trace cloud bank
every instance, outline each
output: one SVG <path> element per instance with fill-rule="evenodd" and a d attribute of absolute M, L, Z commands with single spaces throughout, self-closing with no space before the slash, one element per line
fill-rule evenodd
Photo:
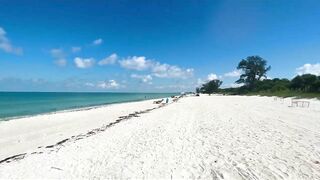
<path fill-rule="evenodd" d="M 147 60 L 146 57 L 142 56 L 132 56 L 134 57 L 129 57 L 120 61 L 119 62 L 121 67 L 128 69 L 140 71 L 149 69 L 152 65 L 152 61 L 151 60 Z"/>

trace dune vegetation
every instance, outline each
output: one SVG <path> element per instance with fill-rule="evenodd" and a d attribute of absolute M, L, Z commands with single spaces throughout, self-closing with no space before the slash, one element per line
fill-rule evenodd
<path fill-rule="evenodd" d="M 279 78 L 267 79 L 267 73 L 272 67 L 267 65 L 267 61 L 259 56 L 250 56 L 240 61 L 236 69 L 243 71 L 236 83 L 238 83 L 240 87 L 232 88 L 219 88 L 223 82 L 220 80 L 214 80 L 207 82 L 200 87 L 196 89 L 197 93 L 218 93 L 236 95 L 254 95 L 273 96 L 288 97 L 309 98 L 313 98 L 315 97 L 320 98 L 320 77 L 312 74 L 308 74 L 298 75 L 291 80 L 284 78 Z"/>

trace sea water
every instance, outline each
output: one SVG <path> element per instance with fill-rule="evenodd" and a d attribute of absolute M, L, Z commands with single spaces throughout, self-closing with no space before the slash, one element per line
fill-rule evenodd
<path fill-rule="evenodd" d="M 150 99 L 161 98 L 177 95 L 177 93 L 104 93 L 96 92 L 98 93 L 62 92 L 0 92 L 0 121 L 21 117 L 53 112 L 95 106 L 99 105 L 103 105 L 126 102 L 138 101 Z"/>

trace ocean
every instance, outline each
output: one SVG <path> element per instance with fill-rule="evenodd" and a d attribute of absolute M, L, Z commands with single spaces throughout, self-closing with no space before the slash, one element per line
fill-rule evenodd
<path fill-rule="evenodd" d="M 96 93 L 91 93 L 55 92 L 0 92 L 0 121 L 8 120 L 16 118 L 60 111 L 102 105 L 112 104 L 126 102 L 138 101 L 150 99 L 169 97 L 169 96 L 178 95 L 178 93 L 103 93 L 98 92 Z"/>

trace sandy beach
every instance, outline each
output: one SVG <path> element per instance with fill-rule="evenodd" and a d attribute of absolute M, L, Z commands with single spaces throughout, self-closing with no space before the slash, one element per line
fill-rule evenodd
<path fill-rule="evenodd" d="M 33 150 L 38 147 L 48 146 L 57 142 L 75 135 L 86 133 L 91 130 L 113 122 L 120 116 L 124 116 L 140 110 L 157 107 L 157 105 L 153 104 L 153 100 L 149 100 L 145 101 L 125 103 L 89 108 L 86 108 L 64 112 L 59 112 L 52 114 L 47 114 L 23 118 L 15 120 L 0 122 L 0 148 L 0 159 L 8 158 L 7 157 Z"/>
<path fill-rule="evenodd" d="M 58 178 L 73 179 L 137 178 L 194 179 L 198 178 L 205 179 L 320 179 L 320 100 L 305 100 L 310 102 L 310 107 L 290 107 L 291 102 L 290 98 L 276 100 L 272 97 L 242 96 L 208 96 L 204 95 L 199 97 L 186 97 L 160 108 L 151 101 L 145 101 L 112 105 L 93 109 L 36 116 L 0 123 L 0 160 L 14 155 L 23 154 L 16 157 L 0 163 L 0 179 Z"/>

